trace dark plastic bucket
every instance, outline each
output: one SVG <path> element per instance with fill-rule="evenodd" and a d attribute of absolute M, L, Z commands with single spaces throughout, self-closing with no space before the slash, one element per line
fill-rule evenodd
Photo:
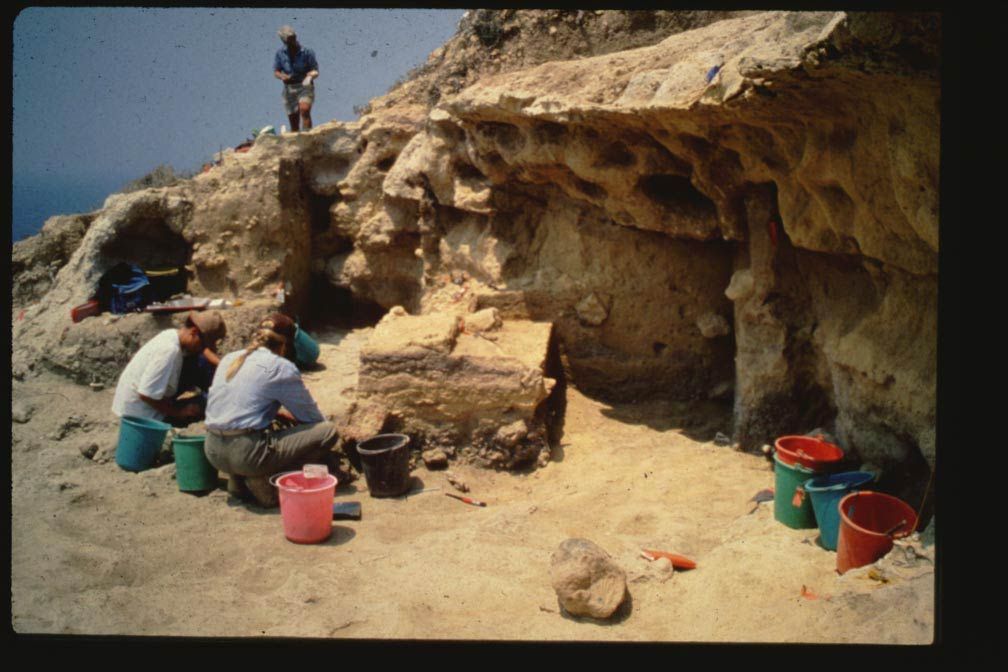
<path fill-rule="evenodd" d="M 800 465 L 788 465 L 775 454 L 774 459 L 775 463 L 774 518 L 783 524 L 794 529 L 816 528 L 815 517 L 810 498 L 805 493 L 802 486 L 815 472 Z"/>
<path fill-rule="evenodd" d="M 360 457 L 369 491 L 372 497 L 394 497 L 405 493 L 409 487 L 409 436 L 401 434 L 380 434 L 361 442 L 357 446 L 357 451 Z"/>
<path fill-rule="evenodd" d="M 909 505 L 895 497 L 881 493 L 869 491 L 852 492 L 842 498 L 839 504 L 840 524 L 837 548 L 837 571 L 842 574 L 851 569 L 871 564 L 889 552 L 893 545 L 893 539 L 911 534 L 917 528 L 917 514 Z"/>
<path fill-rule="evenodd" d="M 199 492 L 212 490 L 217 487 L 218 475 L 217 469 L 210 464 L 205 455 L 204 448 L 205 436 L 191 436 L 185 437 L 180 436 L 173 438 L 172 442 L 176 471 L 176 479 L 180 492 Z"/>
<path fill-rule="evenodd" d="M 781 436 L 775 442 L 776 454 L 783 463 L 790 465 L 798 464 L 812 470 L 817 473 L 825 473 L 837 470 L 844 456 L 843 451 L 840 447 L 815 437 L 805 436 Z"/>
<path fill-rule="evenodd" d="M 120 424 L 119 437 L 115 455 L 115 462 L 123 469 L 135 472 L 144 471 L 152 466 L 169 430 L 172 425 L 152 419 L 129 416 L 122 416 Z"/>
<path fill-rule="evenodd" d="M 874 474 L 867 472 L 845 472 L 808 479 L 803 486 L 811 498 L 816 521 L 820 531 L 820 544 L 827 550 L 836 550 L 839 524 L 839 513 L 838 504 L 845 495 L 866 485 L 874 479 Z"/>
<path fill-rule="evenodd" d="M 315 364 L 320 354 L 320 349 L 318 343 L 306 332 L 298 326 L 296 327 L 294 343 L 295 349 L 295 357 L 297 365 L 302 368 L 306 368 Z"/>

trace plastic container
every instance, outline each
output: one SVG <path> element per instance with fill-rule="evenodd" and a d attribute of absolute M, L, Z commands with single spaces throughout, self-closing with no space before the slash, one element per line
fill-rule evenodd
<path fill-rule="evenodd" d="M 824 473 L 837 470 L 844 456 L 843 451 L 840 447 L 815 437 L 803 436 L 781 436 L 775 442 L 775 453 L 785 464 L 792 465 L 797 464 L 810 469 L 817 473 Z"/>
<path fill-rule="evenodd" d="M 172 428 L 169 424 L 153 419 L 130 416 L 122 416 L 120 423 L 119 437 L 115 455 L 115 462 L 122 468 L 129 471 L 138 472 L 148 469 L 152 466 L 168 432 Z"/>
<path fill-rule="evenodd" d="M 889 552 L 893 545 L 893 539 L 911 534 L 917 527 L 917 513 L 907 504 L 896 497 L 872 491 L 852 492 L 841 499 L 839 505 L 840 523 L 837 547 L 837 572 L 842 574 L 851 569 L 871 564 Z"/>
<path fill-rule="evenodd" d="M 172 445 L 176 470 L 176 479 L 180 492 L 201 492 L 215 489 L 218 484 L 218 470 L 210 464 L 205 455 L 204 448 L 205 436 L 173 437 Z"/>
<path fill-rule="evenodd" d="M 359 443 L 357 449 L 363 468 L 370 495 L 374 497 L 393 497 L 401 495 L 409 489 L 410 481 L 409 455 L 408 446 L 410 440 L 408 436 L 403 434 L 380 434 Z"/>
<path fill-rule="evenodd" d="M 844 472 L 830 475 L 814 477 L 805 482 L 803 488 L 810 496 L 817 524 L 820 531 L 820 545 L 827 550 L 836 551 L 839 523 L 839 513 L 838 504 L 843 497 L 852 491 L 860 489 L 874 480 L 875 475 L 869 472 Z"/>
<path fill-rule="evenodd" d="M 816 528 L 815 517 L 810 498 L 806 494 L 802 486 L 815 472 L 798 464 L 790 465 L 784 462 L 775 454 L 774 459 L 775 463 L 774 518 L 783 524 L 794 529 Z"/>
<path fill-rule="evenodd" d="M 295 348 L 295 356 L 297 365 L 301 368 L 309 367 L 315 364 L 320 354 L 320 349 L 318 343 L 306 332 L 298 326 L 296 327 L 294 344 Z"/>
<path fill-rule="evenodd" d="M 328 539 L 332 532 L 332 508 L 337 478 L 329 473 L 322 477 L 310 478 L 305 476 L 304 471 L 294 471 L 276 475 L 270 478 L 270 483 L 279 489 L 279 503 L 285 537 L 292 542 L 306 544 L 319 543 Z"/>

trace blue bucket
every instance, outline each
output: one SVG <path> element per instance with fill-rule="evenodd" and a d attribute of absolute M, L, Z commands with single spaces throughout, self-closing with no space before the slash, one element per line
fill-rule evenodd
<path fill-rule="evenodd" d="M 296 327 L 294 344 L 295 348 L 295 356 L 297 365 L 301 368 L 309 367 L 316 363 L 320 353 L 320 349 L 318 343 L 302 329 L 298 326 Z"/>
<path fill-rule="evenodd" d="M 804 489 L 810 496 L 815 516 L 820 532 L 820 544 L 828 550 L 836 550 L 838 541 L 840 518 L 838 506 L 841 499 L 852 491 L 858 490 L 874 480 L 875 474 L 868 472 L 844 472 L 825 476 L 811 478 L 804 483 Z"/>
<path fill-rule="evenodd" d="M 169 424 L 152 419 L 129 416 L 122 416 L 120 424 L 119 439 L 116 450 L 115 461 L 123 469 L 135 472 L 144 471 L 152 466 L 170 428 Z"/>

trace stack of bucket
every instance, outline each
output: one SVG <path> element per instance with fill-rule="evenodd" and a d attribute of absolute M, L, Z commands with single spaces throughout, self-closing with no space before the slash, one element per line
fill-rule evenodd
<path fill-rule="evenodd" d="M 800 436 L 786 436 L 776 439 L 774 460 L 775 466 L 774 518 L 783 524 L 794 529 L 816 528 L 817 524 L 812 501 L 804 487 L 806 482 L 815 477 L 832 473 L 837 471 L 844 456 L 841 448 L 816 437 Z"/>
<path fill-rule="evenodd" d="M 917 526 L 917 516 L 913 509 L 899 499 L 882 493 L 859 490 L 874 480 L 874 473 L 858 471 L 837 473 L 843 458 L 842 449 L 817 437 L 785 436 L 775 442 L 775 473 L 774 516 L 776 520 L 793 529 L 820 528 L 819 544 L 826 549 L 837 551 L 837 571 L 841 574 L 850 569 L 870 564 L 886 554 L 893 547 L 893 537 L 912 533 Z"/>

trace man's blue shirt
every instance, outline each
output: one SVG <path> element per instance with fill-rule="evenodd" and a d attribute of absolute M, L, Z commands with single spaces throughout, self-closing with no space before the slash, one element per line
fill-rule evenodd
<path fill-rule="evenodd" d="M 301 46 L 296 56 L 292 59 L 286 47 L 281 47 L 277 52 L 274 61 L 274 71 L 279 70 L 291 76 L 287 84 L 300 84 L 308 72 L 319 69 L 313 50 Z"/>

